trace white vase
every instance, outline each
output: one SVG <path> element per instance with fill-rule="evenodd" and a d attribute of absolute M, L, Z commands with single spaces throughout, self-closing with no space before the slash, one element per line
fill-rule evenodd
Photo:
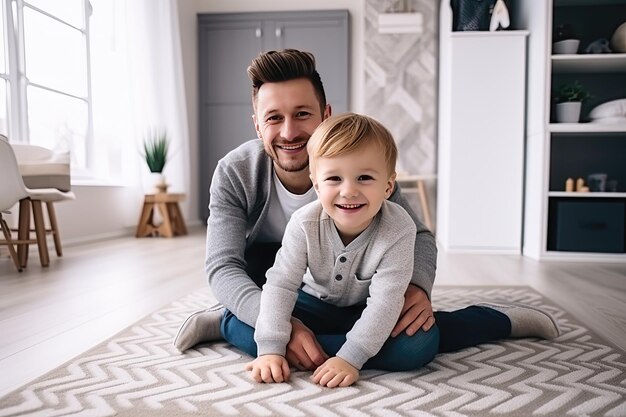
<path fill-rule="evenodd" d="M 166 182 L 165 176 L 161 173 L 151 173 L 150 178 L 151 176 L 152 186 L 153 188 L 156 193 L 163 193 L 167 192 L 168 185 Z"/>
<path fill-rule="evenodd" d="M 553 43 L 553 54 L 577 54 L 580 42 L 579 40 L 575 39 L 567 39 Z"/>
<path fill-rule="evenodd" d="M 560 123 L 578 123 L 580 119 L 581 108 L 582 102 L 564 102 L 556 104 L 556 121 Z"/>

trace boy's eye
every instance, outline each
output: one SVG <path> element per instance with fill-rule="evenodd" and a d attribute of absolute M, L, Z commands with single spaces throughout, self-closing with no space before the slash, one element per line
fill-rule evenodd
<path fill-rule="evenodd" d="M 360 181 L 364 181 L 373 180 L 373 177 L 369 175 L 362 175 L 358 177 L 359 182 Z"/>
<path fill-rule="evenodd" d="M 328 177 L 327 176 L 326 181 L 334 182 L 337 182 L 341 180 L 340 177 L 336 176 L 330 176 L 332 177 Z"/>

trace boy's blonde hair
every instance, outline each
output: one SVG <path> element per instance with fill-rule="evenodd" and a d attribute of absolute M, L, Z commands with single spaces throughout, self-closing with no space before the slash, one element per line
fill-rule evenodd
<path fill-rule="evenodd" d="M 333 157 L 349 153 L 358 149 L 365 144 L 376 143 L 380 148 L 385 159 L 389 176 L 395 174 L 397 155 L 398 151 L 392 135 L 381 123 L 370 117 L 353 113 L 345 113 L 326 119 L 317 127 L 307 144 L 310 170 L 314 173 L 316 159 L 322 157 Z"/>

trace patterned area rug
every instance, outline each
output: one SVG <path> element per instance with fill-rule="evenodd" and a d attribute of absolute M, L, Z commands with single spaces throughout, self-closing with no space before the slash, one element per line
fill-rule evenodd
<path fill-rule="evenodd" d="M 435 287 L 433 298 L 437 310 L 455 308 L 486 300 L 504 300 L 527 303 L 547 309 L 558 318 L 564 334 L 554 341 L 522 339 L 482 345 L 454 353 L 440 355 L 430 364 L 419 371 L 395 373 L 376 371 L 363 371 L 361 379 L 352 387 L 336 389 L 323 388 L 311 383 L 309 372 L 294 372 L 289 384 L 257 384 L 250 380 L 243 366 L 250 358 L 223 342 L 205 345 L 179 355 L 172 346 L 173 337 L 187 314 L 213 303 L 209 290 L 200 290 L 156 312 L 91 350 L 35 381 L 0 399 L 0 416 L 259 416 L 421 416 L 626 416 L 626 362 L 621 351 L 605 343 L 559 308 L 528 287 Z"/>

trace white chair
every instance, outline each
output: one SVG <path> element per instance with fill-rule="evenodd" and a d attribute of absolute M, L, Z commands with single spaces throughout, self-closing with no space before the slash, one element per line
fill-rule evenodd
<path fill-rule="evenodd" d="M 52 234 L 54 239 L 57 256 L 62 256 L 62 246 L 53 203 L 75 199 L 74 193 L 70 191 L 62 191 L 56 188 L 27 188 L 19 166 L 36 165 L 38 159 L 43 166 L 42 161 L 47 159 L 38 157 L 29 160 L 29 155 L 41 155 L 45 151 L 53 153 L 43 148 L 32 145 L 9 145 L 9 151 L 17 163 L 17 169 L 20 179 L 20 183 L 26 193 L 28 198 L 20 200 L 18 235 L 18 240 L 24 242 L 30 241 L 30 232 L 35 231 L 41 265 L 45 267 L 49 265 L 49 256 L 46 238 L 46 234 Z M 22 267 L 26 267 L 28 256 L 28 245 L 18 244 L 18 258 Z M 47 230 L 44 219 L 42 203 L 46 203 L 50 228 Z M 34 225 L 34 230 L 30 229 L 30 222 L 31 206 Z M 16 158 L 15 148 L 18 148 L 19 158 Z M 42 170 L 39 174 L 43 174 Z"/>
<path fill-rule="evenodd" d="M 60 258 L 63 254 L 61 240 L 53 203 L 75 199 L 75 195 L 70 190 L 70 169 L 69 152 L 58 153 L 44 147 L 28 144 L 12 144 L 23 180 L 31 197 L 33 217 L 37 239 L 44 239 L 47 234 L 53 235 L 56 253 Z M 50 228 L 44 226 L 42 202 L 46 203 Z M 46 247 L 44 258 L 48 256 Z M 25 207 L 24 212 L 29 211 Z"/>
<path fill-rule="evenodd" d="M 2 215 L 10 212 L 7 211 L 21 200 L 29 198 L 22 180 L 21 175 L 19 174 L 17 162 L 10 146 L 3 136 L 0 136 L 0 178 L 3 178 L 0 182 L 0 224 L 4 237 L 4 241 L 0 241 L 0 244 L 8 246 L 10 255 L 18 271 L 22 273 L 23 267 L 19 259 L 14 245 L 18 244 L 21 245 L 26 243 L 19 240 L 15 241 L 12 237 L 11 231 Z"/>

